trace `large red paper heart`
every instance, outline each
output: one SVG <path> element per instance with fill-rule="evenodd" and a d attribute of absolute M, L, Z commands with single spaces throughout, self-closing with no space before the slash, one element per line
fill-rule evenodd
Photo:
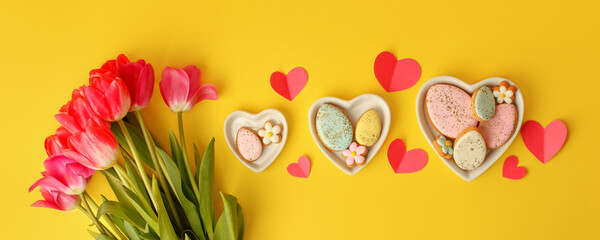
<path fill-rule="evenodd" d="M 548 162 L 553 156 L 555 156 L 562 147 L 567 137 L 567 129 L 565 124 L 561 121 L 558 120 L 551 122 L 545 129 L 539 122 L 531 120 L 533 121 L 527 121 L 522 127 L 521 134 L 523 141 L 530 152 L 544 164 Z"/>
<path fill-rule="evenodd" d="M 408 89 L 417 83 L 421 75 L 421 68 L 418 62 L 413 59 L 407 58 L 398 60 L 391 52 L 385 51 L 379 54 L 376 59 L 374 65 L 374 73 L 381 86 L 388 92 L 394 92 Z"/>
<path fill-rule="evenodd" d="M 291 101 L 300 93 L 307 83 L 308 78 L 307 73 L 304 69 L 300 67 L 296 67 L 289 71 L 287 75 L 280 72 L 273 72 L 270 78 L 270 83 L 273 89 L 280 95 Z"/>
<path fill-rule="evenodd" d="M 296 177 L 307 178 L 308 178 L 310 171 L 310 162 L 307 156 L 302 156 L 298 159 L 298 163 L 291 163 L 287 166 L 287 170 L 289 174 Z"/>
<path fill-rule="evenodd" d="M 406 151 L 406 147 L 404 143 L 401 139 L 396 139 L 389 145 L 387 153 L 388 159 L 391 166 L 395 173 L 409 173 L 416 172 L 424 168 L 428 161 L 428 157 L 426 152 L 422 149 L 413 149 L 407 152 Z"/>
<path fill-rule="evenodd" d="M 519 159 L 515 156 L 510 156 L 504 161 L 503 168 L 502 176 L 509 179 L 518 180 L 522 178 L 527 174 L 527 170 L 523 167 L 518 167 Z"/>

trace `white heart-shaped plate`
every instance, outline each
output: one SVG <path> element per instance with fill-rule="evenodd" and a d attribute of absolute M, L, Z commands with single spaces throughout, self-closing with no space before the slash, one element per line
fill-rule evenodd
<path fill-rule="evenodd" d="M 282 150 L 287 140 L 288 128 L 286 119 L 281 112 L 275 109 L 267 109 L 257 114 L 253 114 L 243 111 L 236 111 L 231 113 L 226 119 L 224 123 L 224 135 L 227 143 L 232 152 L 240 161 L 240 162 L 253 171 L 259 173 L 265 169 L 275 160 Z M 274 124 L 281 124 L 283 128 L 281 135 L 281 142 L 275 144 L 271 144 L 267 146 L 263 146 L 263 151 L 261 156 L 256 161 L 250 162 L 244 160 L 237 150 L 236 138 L 237 132 L 241 127 L 246 127 L 252 130 L 256 133 L 261 128 L 263 128 L 266 121 L 270 121 Z"/>
<path fill-rule="evenodd" d="M 350 175 L 354 175 L 365 167 L 377 153 L 383 144 L 389 132 L 391 120 L 391 114 L 390 109 L 386 101 L 377 95 L 373 94 L 363 94 L 349 101 L 347 101 L 333 97 L 323 97 L 314 102 L 310 107 L 308 115 L 309 127 L 313 138 L 318 147 L 329 160 L 344 172 Z M 345 159 L 341 155 L 341 151 L 333 151 L 326 148 L 321 142 L 315 128 L 315 119 L 319 106 L 325 103 L 329 103 L 339 107 L 346 113 L 355 128 L 358 119 L 366 111 L 372 109 L 376 110 L 381 120 L 382 128 L 380 137 L 374 145 L 368 148 L 365 165 L 361 166 L 355 166 L 352 168 L 348 168 L 345 163 Z"/>
<path fill-rule="evenodd" d="M 440 156 L 439 157 L 448 167 L 464 180 L 470 182 L 478 177 L 500 158 L 509 147 L 518 134 L 523 121 L 524 107 L 524 103 L 522 93 L 516 84 L 506 79 L 498 77 L 488 78 L 472 85 L 466 83 L 457 78 L 449 76 L 440 76 L 432 78 L 428 81 L 420 88 L 416 101 L 416 114 L 421 129 L 429 144 L 433 147 L 433 140 L 441 134 L 431 125 L 426 112 L 425 96 L 428 89 L 433 85 L 442 83 L 456 86 L 462 89 L 471 95 L 476 90 L 483 86 L 487 86 L 491 89 L 500 84 L 500 82 L 505 81 L 517 87 L 514 103 L 517 109 L 518 115 L 518 119 L 516 127 L 510 139 L 503 145 L 496 149 L 488 149 L 486 158 L 482 165 L 475 169 L 468 171 L 458 168 L 452 159 L 448 160 Z"/>

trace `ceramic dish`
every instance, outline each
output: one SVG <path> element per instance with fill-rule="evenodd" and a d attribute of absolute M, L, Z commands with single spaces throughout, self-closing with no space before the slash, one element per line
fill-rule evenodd
<path fill-rule="evenodd" d="M 391 114 L 390 109 L 386 101 L 382 98 L 374 94 L 363 94 L 348 101 L 333 97 L 323 97 L 314 102 L 309 109 L 308 116 L 309 127 L 313 138 L 319 148 L 330 161 L 344 172 L 350 175 L 354 175 L 370 163 L 373 158 L 377 153 L 383 144 L 389 132 L 391 120 Z M 329 103 L 339 107 L 346 113 L 355 128 L 358 120 L 363 113 L 370 109 L 376 110 L 380 118 L 382 127 L 380 137 L 374 145 L 368 148 L 365 165 L 361 166 L 355 166 L 352 168 L 348 168 L 345 163 L 345 159 L 341 155 L 341 151 L 333 151 L 326 148 L 321 142 L 315 128 L 315 117 L 320 105 L 325 103 Z"/>
<path fill-rule="evenodd" d="M 287 140 L 288 131 L 288 127 L 286 119 L 282 113 L 275 109 L 267 109 L 257 114 L 253 114 L 243 111 L 236 111 L 231 113 L 226 119 L 224 123 L 224 135 L 227 143 L 231 151 L 240 161 L 240 162 L 253 171 L 259 173 L 265 169 L 275 160 L 282 150 Z M 261 156 L 256 160 L 252 162 L 247 161 L 242 158 L 237 149 L 236 140 L 237 131 L 242 127 L 246 127 L 257 133 L 259 128 L 263 128 L 266 121 L 270 121 L 274 124 L 281 124 L 283 128 L 281 134 L 281 142 L 275 144 L 271 144 L 267 146 L 263 146 L 263 151 Z"/>
<path fill-rule="evenodd" d="M 427 140 L 433 148 L 432 141 L 441 134 L 430 124 L 425 107 L 425 96 L 428 89 L 432 86 L 440 83 L 453 85 L 462 89 L 471 95 L 476 90 L 483 86 L 488 86 L 491 90 L 494 86 L 498 86 L 502 81 L 506 81 L 512 85 L 516 86 L 518 90 L 516 91 L 514 103 L 517 109 L 518 115 L 517 123 L 514 132 L 508 141 L 503 145 L 496 149 L 488 149 L 486 158 L 480 166 L 472 170 L 468 171 L 458 168 L 452 159 L 448 160 L 440 156 L 438 156 L 449 168 L 459 176 L 466 181 L 472 181 L 478 177 L 500 158 L 509 147 L 519 132 L 522 124 L 524 111 L 524 102 L 522 93 L 516 84 L 506 79 L 498 77 L 488 78 L 472 85 L 466 83 L 454 77 L 446 76 L 439 76 L 431 79 L 424 84 L 419 91 L 416 101 L 416 113 L 419 124 L 422 131 Z"/>

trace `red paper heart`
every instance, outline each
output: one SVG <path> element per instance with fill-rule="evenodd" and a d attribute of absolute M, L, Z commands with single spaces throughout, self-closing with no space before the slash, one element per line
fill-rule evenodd
<path fill-rule="evenodd" d="M 567 133 L 566 125 L 561 121 L 558 120 L 551 122 L 545 129 L 539 122 L 531 120 L 533 121 L 528 121 L 522 126 L 521 133 L 523 141 L 530 152 L 544 164 L 548 162 L 553 156 L 555 156 L 562 147 L 566 139 Z"/>
<path fill-rule="evenodd" d="M 527 172 L 526 168 L 518 166 L 519 160 L 516 156 L 510 156 L 504 161 L 503 168 L 502 176 L 509 179 L 518 180 L 524 177 L 527 173 Z"/>
<path fill-rule="evenodd" d="M 308 78 L 307 73 L 304 69 L 300 67 L 296 67 L 289 71 L 287 75 L 280 72 L 273 72 L 270 78 L 270 83 L 272 87 L 278 94 L 291 101 L 300 93 L 307 83 Z"/>
<path fill-rule="evenodd" d="M 374 65 L 374 73 L 381 86 L 388 92 L 393 92 L 408 89 L 417 83 L 421 75 L 421 68 L 419 64 L 416 60 L 408 58 L 398 60 L 391 52 L 385 51 L 379 54 L 376 59 Z"/>
<path fill-rule="evenodd" d="M 428 157 L 426 152 L 422 149 L 413 149 L 407 152 L 406 151 L 406 147 L 404 143 L 401 139 L 396 139 L 389 145 L 387 153 L 388 159 L 391 166 L 395 173 L 409 173 L 416 172 L 424 168 L 428 161 Z"/>
<path fill-rule="evenodd" d="M 307 178 L 308 178 L 310 171 L 310 167 L 311 165 L 309 160 L 307 156 L 302 156 L 298 159 L 298 163 L 291 163 L 287 166 L 287 170 L 289 174 L 296 177 Z"/>

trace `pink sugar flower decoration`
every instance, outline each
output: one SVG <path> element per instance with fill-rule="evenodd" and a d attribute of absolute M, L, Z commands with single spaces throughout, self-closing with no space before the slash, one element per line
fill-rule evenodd
<path fill-rule="evenodd" d="M 342 151 L 342 156 L 346 158 L 346 164 L 349 168 L 353 167 L 357 165 L 361 166 L 365 164 L 365 159 L 364 155 L 366 154 L 367 148 L 364 146 L 359 145 L 355 142 L 352 142 L 348 149 Z"/>

